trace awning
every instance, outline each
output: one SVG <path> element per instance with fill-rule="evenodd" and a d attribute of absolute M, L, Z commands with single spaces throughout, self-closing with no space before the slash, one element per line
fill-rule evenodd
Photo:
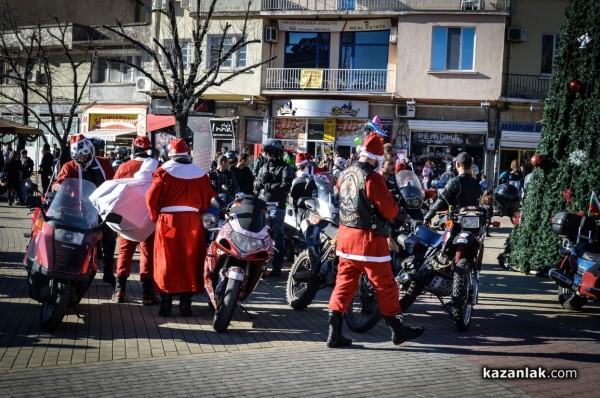
<path fill-rule="evenodd" d="M 137 130 L 106 130 L 96 129 L 83 133 L 85 137 L 90 138 L 98 138 L 107 141 L 115 141 L 117 136 L 128 135 L 128 134 L 133 135 L 137 135 Z"/>
<path fill-rule="evenodd" d="M 30 126 L 15 122 L 4 119 L 0 119 L 0 134 L 28 135 L 42 135 L 43 133 L 42 129 L 32 127 Z"/>
<path fill-rule="evenodd" d="M 467 133 L 465 134 L 487 134 L 488 130 L 488 126 L 487 122 L 454 121 L 426 120 L 408 120 L 410 130 L 415 131 L 440 132 Z"/>
<path fill-rule="evenodd" d="M 510 131 L 504 130 L 501 132 L 500 147 L 504 148 L 535 149 L 539 142 L 541 137 L 541 133 L 537 132 L 530 132 Z"/>
<path fill-rule="evenodd" d="M 149 132 L 167 128 L 175 125 L 175 117 L 172 115 L 162 115 L 146 114 L 146 132 Z"/>

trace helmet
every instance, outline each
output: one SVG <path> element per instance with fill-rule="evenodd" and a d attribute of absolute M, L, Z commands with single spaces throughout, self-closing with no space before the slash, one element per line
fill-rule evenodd
<path fill-rule="evenodd" d="M 446 172 L 452 172 L 454 168 L 453 162 L 450 161 L 446 163 Z"/>
<path fill-rule="evenodd" d="M 226 154 L 227 159 L 229 159 L 232 165 L 233 164 L 237 164 L 238 160 L 238 155 L 236 151 L 228 151 Z"/>
<path fill-rule="evenodd" d="M 271 153 L 276 157 L 281 157 L 283 153 L 284 150 L 282 142 L 280 140 L 272 139 L 268 139 L 263 145 L 263 149 L 262 147 L 263 152 L 267 153 Z"/>
<path fill-rule="evenodd" d="M 92 162 L 94 158 L 95 153 L 94 146 L 91 140 L 87 138 L 82 138 L 75 142 L 70 145 L 70 150 L 71 158 L 79 165 L 85 167 L 89 166 Z"/>
<path fill-rule="evenodd" d="M 118 169 L 118 167 L 124 163 L 123 160 L 119 159 L 115 159 L 117 160 L 113 161 L 112 166 L 114 170 Z"/>
<path fill-rule="evenodd" d="M 345 159 L 342 157 L 337 157 L 334 162 L 334 166 L 341 170 L 342 170 L 346 167 L 347 163 L 346 159 Z"/>
<path fill-rule="evenodd" d="M 117 157 L 121 159 L 125 159 L 128 157 L 129 153 L 128 149 L 126 147 L 120 146 L 115 149 Z"/>
<path fill-rule="evenodd" d="M 494 200 L 495 206 L 503 215 L 511 217 L 516 214 L 519 210 L 520 206 L 520 193 L 518 188 L 513 185 L 507 184 L 500 184 L 494 192 Z"/>

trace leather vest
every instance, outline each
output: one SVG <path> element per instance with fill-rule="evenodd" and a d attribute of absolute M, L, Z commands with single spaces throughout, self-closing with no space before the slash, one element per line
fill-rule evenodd
<path fill-rule="evenodd" d="M 349 227 L 363 229 L 374 229 L 375 227 L 373 220 L 375 220 L 376 215 L 366 193 L 366 182 L 369 172 L 360 166 L 365 164 L 354 164 L 343 171 L 340 177 L 339 191 L 340 199 L 340 208 L 339 210 L 340 224 Z"/>

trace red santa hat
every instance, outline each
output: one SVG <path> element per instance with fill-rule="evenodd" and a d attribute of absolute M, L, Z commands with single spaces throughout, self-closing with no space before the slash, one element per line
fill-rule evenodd
<path fill-rule="evenodd" d="M 360 150 L 359 156 L 364 157 L 382 162 L 384 158 L 384 148 L 381 140 L 376 133 L 370 133 L 365 139 L 363 145 Z"/>
<path fill-rule="evenodd" d="M 86 139 L 86 137 L 82 134 L 78 134 L 70 137 L 70 145 L 72 145 L 82 140 Z"/>
<path fill-rule="evenodd" d="M 295 165 L 298 167 L 308 163 L 308 154 L 304 152 L 298 152 L 296 156 Z"/>
<path fill-rule="evenodd" d="M 188 154 L 188 148 L 183 138 L 181 138 L 177 140 L 170 140 L 170 147 L 168 153 L 169 156 L 187 156 Z"/>
<path fill-rule="evenodd" d="M 138 136 L 134 139 L 133 144 L 136 146 L 143 149 L 150 149 L 151 147 L 151 143 L 150 139 L 146 136 Z"/>

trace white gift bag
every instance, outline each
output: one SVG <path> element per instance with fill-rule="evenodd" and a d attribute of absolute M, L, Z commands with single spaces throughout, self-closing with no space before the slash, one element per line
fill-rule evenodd
<path fill-rule="evenodd" d="M 155 231 L 155 225 L 151 220 L 146 205 L 146 194 L 152 183 L 152 175 L 159 163 L 154 158 L 147 158 L 133 178 L 126 178 L 106 181 L 94 191 L 90 198 L 94 206 L 98 211 L 103 220 L 107 214 L 112 212 L 123 216 L 120 224 L 106 223 L 109 227 L 120 234 L 125 238 L 132 241 L 141 242 L 148 238 Z"/>

